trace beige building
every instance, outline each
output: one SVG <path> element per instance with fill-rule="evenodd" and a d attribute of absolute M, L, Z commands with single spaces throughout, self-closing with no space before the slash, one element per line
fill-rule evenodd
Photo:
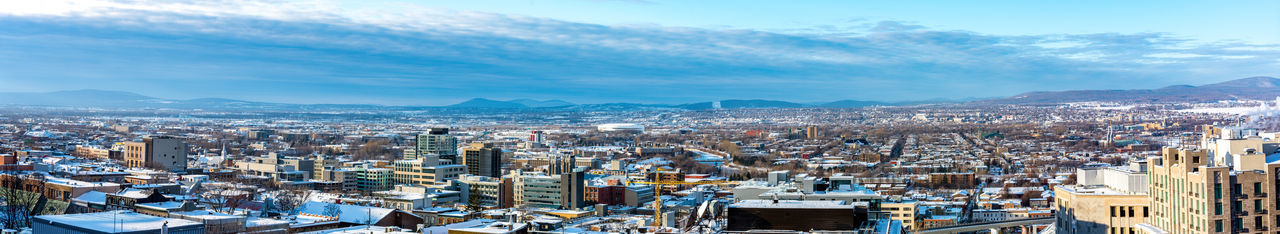
<path fill-rule="evenodd" d="M 124 145 L 124 154 L 125 166 L 132 168 L 150 168 L 169 171 L 185 171 L 187 166 L 187 144 L 180 139 L 167 136 L 146 137 L 142 141 L 132 142 L 126 142 Z"/>
<path fill-rule="evenodd" d="M 1275 152 L 1280 143 L 1260 137 L 1265 134 L 1274 139 L 1275 134 L 1259 133 L 1255 130 L 1209 127 L 1200 148 L 1164 148 L 1160 156 L 1148 158 L 1151 163 L 1150 187 L 1152 216 L 1148 223 L 1151 229 L 1175 234 L 1190 233 L 1272 233 L 1280 229 L 1280 194 L 1277 189 L 1277 176 L 1280 172 L 1280 158 Z"/>
<path fill-rule="evenodd" d="M 492 143 L 473 143 L 462 149 L 461 157 L 460 161 L 466 166 L 468 174 L 491 177 L 498 177 L 502 176 L 501 169 L 501 163 L 502 149 L 495 148 Z"/>
<path fill-rule="evenodd" d="M 456 179 L 462 174 L 466 174 L 466 166 L 462 165 L 440 165 L 438 156 L 434 155 L 425 155 L 413 160 L 398 160 L 394 162 L 394 169 L 393 182 L 400 184 L 411 184 L 425 186 L 444 186 L 449 180 Z"/>
<path fill-rule="evenodd" d="M 889 212 L 891 220 L 897 220 L 902 222 L 902 226 L 904 230 L 915 230 L 917 210 L 919 203 L 915 201 L 904 201 L 900 202 L 887 202 L 881 204 L 881 210 Z"/>
<path fill-rule="evenodd" d="M 1149 201 L 1147 194 L 1131 194 L 1121 192 L 1104 187 L 1087 188 L 1083 186 L 1077 186 L 1067 185 L 1054 187 L 1055 202 L 1058 212 L 1055 232 L 1060 233 L 1136 233 L 1135 225 L 1142 223 L 1150 216 Z"/>
<path fill-rule="evenodd" d="M 1146 162 L 1132 159 L 1130 165 L 1122 167 L 1108 167 L 1096 166 L 1077 169 L 1077 184 L 1054 186 L 1054 197 L 1058 212 L 1055 230 L 1060 233 L 1137 233 L 1136 225 L 1143 223 L 1151 216 L 1149 204 L 1148 185 L 1149 179 Z"/>

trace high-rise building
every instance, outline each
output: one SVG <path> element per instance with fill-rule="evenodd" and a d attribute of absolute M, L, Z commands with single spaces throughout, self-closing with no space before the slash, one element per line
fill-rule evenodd
<path fill-rule="evenodd" d="M 157 136 L 153 137 L 146 137 L 142 141 L 132 142 L 125 142 L 125 146 L 124 157 L 126 166 L 133 168 L 150 168 L 171 171 L 185 171 L 187 166 L 187 144 L 180 139 L 168 136 Z"/>
<path fill-rule="evenodd" d="M 585 172 L 582 170 L 573 170 L 566 173 L 560 174 L 560 178 L 561 209 L 577 209 L 585 206 Z"/>
<path fill-rule="evenodd" d="M 533 130 L 535 131 L 531 131 L 531 133 L 529 141 L 531 142 L 538 143 L 542 143 L 545 139 L 545 135 L 544 137 L 543 131 L 537 130 Z"/>
<path fill-rule="evenodd" d="M 1217 134 L 1205 134 L 1200 148 L 1163 148 L 1160 156 L 1150 157 L 1150 181 L 1151 217 L 1143 228 L 1157 229 L 1169 233 L 1268 233 L 1280 226 L 1280 182 L 1276 179 L 1280 171 L 1280 158 L 1272 156 L 1280 146 L 1280 142 L 1273 140 L 1279 134 L 1273 133 L 1258 134 L 1255 130 L 1211 127 L 1209 131 Z"/>
<path fill-rule="evenodd" d="M 449 135 L 449 128 L 431 128 L 427 133 L 418 135 L 417 137 L 415 153 L 419 156 L 432 154 L 439 155 L 441 159 L 453 160 L 455 164 L 457 163 L 456 159 L 458 142 L 454 136 Z"/>
<path fill-rule="evenodd" d="M 810 125 L 805 128 L 805 133 L 807 138 L 810 139 L 816 139 L 821 137 L 819 128 L 815 125 Z"/>
<path fill-rule="evenodd" d="M 466 166 L 468 174 L 492 177 L 497 177 L 501 176 L 501 160 L 502 150 L 494 147 L 492 143 L 473 143 L 466 147 L 462 148 L 461 161 Z"/>

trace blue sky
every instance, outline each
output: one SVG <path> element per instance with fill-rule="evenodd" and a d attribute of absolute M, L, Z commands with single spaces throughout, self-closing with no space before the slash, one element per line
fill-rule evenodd
<path fill-rule="evenodd" d="M 178 99 L 212 97 L 292 103 L 371 103 L 401 105 L 445 105 L 476 97 L 499 99 L 558 99 L 581 103 L 623 102 L 670 103 L 752 98 L 808 102 L 848 99 L 889 101 L 1004 96 L 1038 90 L 1155 88 L 1179 84 L 1204 84 L 1252 76 L 1280 76 L 1280 1 L 1240 1 L 1229 4 L 1193 1 L 922 1 L 668 1 L 646 0 L 478 1 L 80 1 L 49 1 L 1 1 L 0 13 L 0 92 L 33 92 L 78 89 L 124 90 L 152 96 Z"/>

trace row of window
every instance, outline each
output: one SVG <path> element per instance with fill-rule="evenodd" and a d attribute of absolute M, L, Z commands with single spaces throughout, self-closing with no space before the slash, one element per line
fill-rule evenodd
<path fill-rule="evenodd" d="M 1139 206 L 1110 206 L 1110 217 L 1150 217 L 1149 208 L 1145 206 L 1137 207 Z M 1141 216 L 1137 216 L 1139 215 L 1138 211 L 1141 211 Z"/>

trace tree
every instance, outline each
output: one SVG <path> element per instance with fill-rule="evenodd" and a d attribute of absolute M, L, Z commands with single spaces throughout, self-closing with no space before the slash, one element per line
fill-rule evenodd
<path fill-rule="evenodd" d="M 286 215 L 294 215 L 303 203 L 303 201 L 310 192 L 295 188 L 291 188 L 289 189 L 282 190 L 277 193 L 273 202 L 278 211 Z"/>
<path fill-rule="evenodd" d="M 388 140 L 373 140 L 367 142 L 359 147 L 359 148 L 353 155 L 355 159 L 359 160 L 372 159 L 377 158 L 387 160 L 385 157 L 391 154 L 391 150 L 388 148 L 389 142 Z"/>
<path fill-rule="evenodd" d="M 483 203 L 482 196 L 479 195 L 480 191 L 475 187 L 471 187 L 469 190 L 469 197 L 465 209 L 468 213 L 473 213 L 483 211 L 484 207 Z"/>
<path fill-rule="evenodd" d="M 3 203 L 0 207 L 0 213 L 4 213 L 4 227 L 7 229 L 17 229 L 30 227 L 31 221 L 31 217 L 38 214 L 43 208 L 38 206 L 44 198 L 42 193 L 46 179 L 42 174 L 32 174 L 24 175 L 10 174 L 0 175 L 0 198 Z"/>
<path fill-rule="evenodd" d="M 341 209 L 339 205 L 335 203 L 329 203 L 324 207 L 322 215 L 330 217 L 338 217 L 341 213 Z"/>

